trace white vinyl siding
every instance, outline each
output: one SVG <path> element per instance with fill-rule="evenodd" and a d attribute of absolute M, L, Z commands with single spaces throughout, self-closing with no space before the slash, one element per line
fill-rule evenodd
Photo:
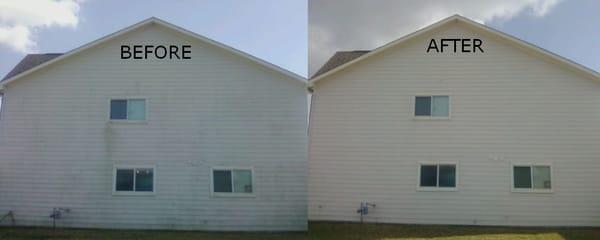
<path fill-rule="evenodd" d="M 72 56 L 7 85 L 3 119 L 0 123 L 0 212 L 16 211 L 20 225 L 35 226 L 48 226 L 48 213 L 55 207 L 67 207 L 73 211 L 59 223 L 63 227 L 161 229 L 229 231 L 302 231 L 307 229 L 306 187 L 307 111 L 306 87 L 303 83 L 206 43 L 152 24 Z M 255 172 L 254 197 L 241 199 L 210 197 L 210 169 L 215 166 L 252 166 Z M 114 166 L 145 166 L 155 166 L 154 196 L 113 196 Z M 192 60 L 123 60 L 119 58 L 121 45 L 135 43 L 192 45 Z M 109 101 L 111 99 L 146 99 L 147 124 L 123 124 L 119 121 L 108 121 Z"/>
<path fill-rule="evenodd" d="M 311 113 L 309 151 L 309 216 L 311 220 L 361 221 L 356 209 L 366 200 L 378 206 L 365 217 L 363 221 L 416 224 L 452 224 L 546 226 L 599 226 L 600 192 L 597 185 L 600 180 L 600 149 L 597 144 L 600 138 L 600 112 L 594 111 L 600 104 L 600 82 L 572 72 L 559 65 L 489 35 L 479 34 L 457 22 L 370 57 L 315 83 Z M 532 163 L 552 163 L 551 187 L 554 194 L 520 194 L 512 191 L 512 163 L 522 160 Z M 457 191 L 440 193 L 414 190 L 419 186 L 417 162 L 428 162 L 445 161 L 458 163 Z M 451 121 L 414 120 L 414 96 L 436 96 L 449 95 Z M 485 53 L 426 53 L 427 45 L 432 38 L 455 38 L 482 38 Z"/>
<path fill-rule="evenodd" d="M 2 120 L 2 114 L 3 116 L 2 112 L 4 99 L 4 94 L 2 93 L 0 93 L 0 120 Z"/>

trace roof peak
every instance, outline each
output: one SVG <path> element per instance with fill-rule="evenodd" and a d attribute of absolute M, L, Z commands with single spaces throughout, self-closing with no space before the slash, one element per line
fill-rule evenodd
<path fill-rule="evenodd" d="M 600 73 L 572 61 L 549 51 L 527 42 L 470 19 L 459 14 L 452 15 L 397 39 L 374 49 L 370 51 L 362 52 L 337 52 L 311 78 L 310 85 L 338 71 L 392 47 L 406 42 L 411 39 L 431 31 L 433 29 L 439 28 L 451 23 L 461 23 L 476 30 L 500 39 L 516 46 L 548 58 L 594 79 L 600 79 Z M 343 53 L 360 55 L 344 61 L 334 59 L 340 55 L 344 55 Z M 331 64 L 336 62 L 339 64 Z"/>
<path fill-rule="evenodd" d="M 152 16 L 141 21 L 88 43 L 65 53 L 56 53 L 30 54 L 26 55 L 22 61 L 1 80 L 0 86 L 6 85 L 19 78 L 46 66 L 52 64 L 79 53 L 85 51 L 90 48 L 108 41 L 122 35 L 126 34 L 142 27 L 154 25 L 173 30 L 177 33 L 211 45 L 212 46 L 223 50 L 253 62 L 261 66 L 269 69 L 306 84 L 305 78 L 281 67 L 256 57 L 252 55 L 196 33 L 190 31 L 156 17 Z"/>

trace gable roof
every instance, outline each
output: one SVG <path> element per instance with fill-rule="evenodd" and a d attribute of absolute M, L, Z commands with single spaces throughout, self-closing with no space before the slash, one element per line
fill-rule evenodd
<path fill-rule="evenodd" d="M 20 78 L 45 67 L 51 65 L 71 56 L 75 55 L 88 49 L 135 30 L 148 25 L 155 24 L 173 30 L 177 32 L 209 44 L 256 63 L 269 69 L 287 76 L 306 84 L 305 78 L 282 68 L 246 53 L 198 34 L 192 32 L 162 20 L 155 17 L 152 17 L 145 20 L 91 42 L 63 54 L 29 54 L 10 71 L 5 78 L 0 81 L 0 89 L 5 85 Z"/>
<path fill-rule="evenodd" d="M 27 54 L 10 72 L 6 74 L 6 76 L 0 81 L 3 81 L 19 74 L 50 60 L 51 60 L 63 54 L 61 53 L 48 53 L 46 54 Z"/>
<path fill-rule="evenodd" d="M 334 54 L 313 76 L 312 78 L 316 77 L 329 71 L 336 68 L 337 67 L 355 59 L 369 52 L 371 52 L 367 50 L 357 50 L 353 51 L 339 51 Z"/>
<path fill-rule="evenodd" d="M 600 73 L 576 63 L 570 60 L 553 53 L 517 38 L 504 33 L 456 14 L 409 34 L 404 36 L 385 45 L 363 54 L 348 61 L 338 60 L 335 54 L 309 81 L 309 86 L 339 71 L 362 61 L 370 57 L 378 54 L 390 48 L 404 43 L 452 22 L 461 22 L 474 29 L 491 35 L 523 48 L 531 51 L 541 56 L 554 61 L 559 64 L 591 78 L 600 81 Z M 340 64 L 333 64 L 326 68 L 326 65 L 332 62 Z M 322 72 L 323 68 L 328 70 Z"/>

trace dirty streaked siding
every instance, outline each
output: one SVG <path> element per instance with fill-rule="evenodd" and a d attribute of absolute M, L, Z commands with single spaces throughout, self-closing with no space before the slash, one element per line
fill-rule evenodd
<path fill-rule="evenodd" d="M 303 230 L 307 228 L 306 191 L 306 118 L 307 110 L 306 89 L 302 83 L 208 44 L 155 25 L 149 25 L 86 51 L 8 85 L 0 125 L 0 215 L 14 210 L 17 225 L 51 226 L 50 214 L 53 207 L 68 207 L 72 210 L 57 222 L 59 226 L 78 227 L 223 230 Z M 209 171 L 212 166 L 254 167 L 255 198 L 214 198 L 209 193 Z M 156 194 L 152 196 L 112 196 L 113 168 L 114 164 L 148 164 L 156 166 Z M 120 44 L 192 45 L 192 60 L 120 60 Z M 147 123 L 108 123 L 108 104 L 111 97 L 146 97 Z"/>

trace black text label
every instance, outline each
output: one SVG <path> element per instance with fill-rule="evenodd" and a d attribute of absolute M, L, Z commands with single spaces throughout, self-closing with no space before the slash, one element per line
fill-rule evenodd
<path fill-rule="evenodd" d="M 121 59 L 146 59 L 150 58 L 163 59 L 191 59 L 191 45 L 156 45 L 158 46 L 150 45 L 121 45 Z"/>
<path fill-rule="evenodd" d="M 438 53 L 442 53 L 445 51 L 461 52 L 464 53 L 479 52 L 483 53 L 485 51 L 482 49 L 483 41 L 480 39 L 475 39 L 465 38 L 461 39 L 457 38 L 445 39 L 447 38 L 443 38 L 436 41 L 436 39 L 431 39 L 427 49 L 427 53 L 434 51 Z"/>

